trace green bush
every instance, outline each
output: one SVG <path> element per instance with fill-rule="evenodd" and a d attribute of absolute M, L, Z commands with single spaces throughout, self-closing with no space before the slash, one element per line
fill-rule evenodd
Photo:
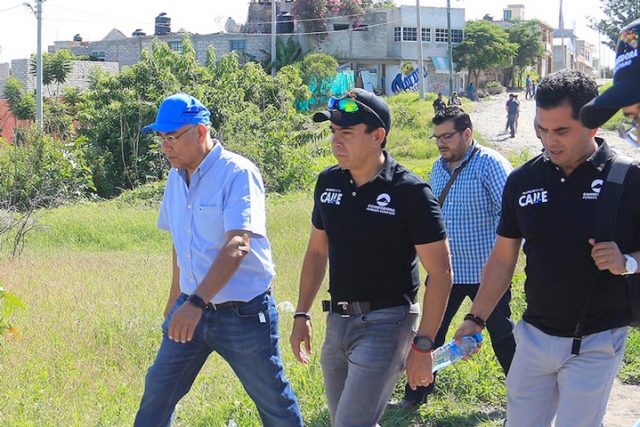
<path fill-rule="evenodd" d="M 53 206 L 83 197 L 92 192 L 94 188 L 90 171 L 86 163 L 84 150 L 79 142 L 66 144 L 47 135 L 39 135 L 34 128 L 24 129 L 24 137 L 31 142 L 19 144 L 0 144 L 0 171 L 0 208 L 6 209 L 11 208 L 19 210 Z"/>

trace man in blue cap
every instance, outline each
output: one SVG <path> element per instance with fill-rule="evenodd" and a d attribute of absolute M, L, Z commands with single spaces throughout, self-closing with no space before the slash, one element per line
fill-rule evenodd
<path fill-rule="evenodd" d="M 155 122 L 143 128 L 144 132 L 157 131 L 157 140 L 172 166 L 164 193 L 157 226 L 171 233 L 173 241 L 173 273 L 170 293 L 164 314 L 162 342 L 155 361 L 147 373 L 144 393 L 135 422 L 136 426 L 169 426 L 176 404 L 188 391 L 210 353 L 216 351 L 228 362 L 255 403 L 264 426 L 302 426 L 302 420 L 297 401 L 290 384 L 285 377 L 278 347 L 278 316 L 271 293 L 271 284 L 274 273 L 270 246 L 266 233 L 265 201 L 262 177 L 254 164 L 239 155 L 225 150 L 221 144 L 210 136 L 210 111 L 198 100 L 184 92 L 166 98 L 160 106 Z"/>
<path fill-rule="evenodd" d="M 592 129 L 598 128 L 613 116 L 621 107 L 627 120 L 619 128 L 620 136 L 627 141 L 636 145 L 640 144 L 637 133 L 637 128 L 640 121 L 640 19 L 637 19 L 623 29 L 619 37 L 615 61 L 613 85 L 604 92 L 592 100 L 582 108 L 580 115 L 581 120 L 586 127 Z"/>

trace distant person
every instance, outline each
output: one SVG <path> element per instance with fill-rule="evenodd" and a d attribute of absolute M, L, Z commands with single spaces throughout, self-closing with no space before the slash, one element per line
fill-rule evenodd
<path fill-rule="evenodd" d="M 527 75 L 525 81 L 525 89 L 526 87 L 525 98 L 526 100 L 533 97 L 531 89 L 531 80 L 529 75 Z"/>
<path fill-rule="evenodd" d="M 451 290 L 442 323 L 434 341 L 434 347 L 443 345 L 451 322 L 466 298 L 474 299 L 479 287 L 481 272 L 492 250 L 496 236 L 495 231 L 499 221 L 503 188 L 512 167 L 505 157 L 493 150 L 480 145 L 473 137 L 473 128 L 470 116 L 460 109 L 454 107 L 438 112 L 433 119 L 433 136 L 442 156 L 434 162 L 430 176 L 430 181 L 435 194 L 439 199 L 451 245 L 454 284 Z M 511 294 L 508 289 L 486 323 L 495 355 L 504 372 L 508 373 L 516 346 L 514 338 L 510 307 Z M 408 383 L 405 387 L 404 398 L 394 406 L 410 411 L 425 403 L 435 387 L 435 373 L 434 382 L 428 386 L 412 390 Z M 459 174 L 447 192 L 448 183 L 454 173 L 459 170 Z"/>
<path fill-rule="evenodd" d="M 517 125 L 517 120 L 519 112 L 520 104 L 515 95 L 516 94 L 510 94 L 509 99 L 506 103 L 505 107 L 507 114 L 506 130 L 510 131 L 510 137 L 514 139 Z"/>
<path fill-rule="evenodd" d="M 330 121 L 331 149 L 339 164 L 321 171 L 316 183 L 309 241 L 301 270 L 298 302 L 290 341 L 293 353 L 298 361 L 308 364 L 312 343 L 311 325 L 308 313 L 322 285 L 328 262 L 330 300 L 322 301 L 326 317 L 326 334 L 320 357 L 331 422 L 334 427 L 376 427 L 406 362 L 407 375 L 412 386 L 429 384 L 433 379 L 431 370 L 433 342 L 441 321 L 452 282 L 449 248 L 439 206 L 428 184 L 396 162 L 384 148 L 391 125 L 391 113 L 385 99 L 355 88 L 339 98 L 330 98 L 328 109 L 313 116 L 315 122 Z M 420 287 L 418 259 L 430 276 L 424 299 L 424 315 L 418 325 L 420 308 L 415 299 Z"/>
<path fill-rule="evenodd" d="M 534 98 L 535 96 L 537 86 L 537 82 L 536 80 L 532 80 L 531 87 L 531 97 Z"/>
<path fill-rule="evenodd" d="M 155 360 L 147 372 L 144 392 L 134 426 L 170 426 L 176 405 L 189 390 L 210 353 L 215 351 L 229 364 L 256 405 L 263 427 L 302 426 L 302 419 L 296 398 L 289 382 L 285 377 L 279 349 L 278 314 L 271 291 L 274 272 L 270 245 L 266 235 L 265 201 L 263 182 L 259 170 L 249 160 L 225 149 L 222 144 L 210 136 L 210 111 L 199 100 L 183 92 L 166 98 L 160 105 L 155 122 L 143 128 L 143 132 L 155 131 L 163 152 L 172 166 L 163 196 L 157 227 L 171 233 L 173 244 L 173 273 L 170 292 L 164 313 L 161 345 Z"/>
<path fill-rule="evenodd" d="M 444 100 L 443 99 L 443 93 L 439 92 L 436 99 L 434 101 L 432 105 L 433 105 L 434 111 L 436 113 L 439 111 L 443 110 L 446 108 L 446 104 Z"/>
<path fill-rule="evenodd" d="M 476 101 L 475 90 L 473 82 L 470 82 L 467 89 L 468 98 L 472 101 Z"/>
<path fill-rule="evenodd" d="M 456 339 L 482 331 L 482 324 L 509 287 L 522 247 L 524 251 L 526 278 L 524 285 L 526 308 L 514 331 L 517 346 L 507 379 L 507 412 L 506 427 L 549 427 L 554 422 L 557 427 L 601 427 L 612 385 L 622 361 L 631 316 L 628 284 L 625 275 L 637 273 L 640 256 L 640 169 L 632 166 L 628 171 L 612 241 L 594 242 L 597 200 L 603 183 L 607 178 L 615 153 L 605 141 L 595 136 L 595 130 L 584 127 L 579 118 L 580 109 L 599 93 L 595 81 L 577 70 L 564 70 L 546 76 L 540 81 L 536 96 L 536 124 L 545 150 L 510 174 L 505 185 L 497 240 L 483 271 L 480 288 L 470 310 L 471 316 L 463 322 L 455 335 Z"/>
<path fill-rule="evenodd" d="M 607 121 L 621 108 L 626 119 L 619 129 L 620 136 L 627 141 L 636 145 L 640 145 L 640 138 L 638 134 L 638 127 L 640 123 L 640 51 L 639 47 L 640 25 L 640 19 L 637 19 L 623 29 L 619 37 L 617 47 L 613 81 L 613 85 L 604 92 L 585 105 L 581 111 L 580 117 L 585 126 L 592 129 L 600 127 Z"/>
<path fill-rule="evenodd" d="M 457 92 L 454 91 L 451 96 L 448 102 L 448 106 L 461 106 L 462 104 L 460 99 L 458 96 Z"/>

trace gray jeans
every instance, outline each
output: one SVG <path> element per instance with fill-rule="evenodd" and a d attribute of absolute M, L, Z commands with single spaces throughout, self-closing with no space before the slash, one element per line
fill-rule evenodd
<path fill-rule="evenodd" d="M 549 335 L 522 320 L 515 327 L 516 352 L 507 377 L 507 427 L 547 427 L 553 425 L 557 427 L 600 427 L 602 422 L 613 381 L 621 364 L 628 332 L 628 327 L 612 329 L 583 337 L 580 354 L 576 356 L 571 354 L 572 338 L 558 337 Z"/>
<path fill-rule="evenodd" d="M 322 348 L 321 361 L 325 387 L 333 427 L 374 427 L 382 415 L 386 404 L 403 369 L 417 323 L 420 311 L 418 303 L 411 306 L 400 306 L 376 310 L 364 315 L 345 317 L 332 313 L 327 316 L 326 338 Z"/>

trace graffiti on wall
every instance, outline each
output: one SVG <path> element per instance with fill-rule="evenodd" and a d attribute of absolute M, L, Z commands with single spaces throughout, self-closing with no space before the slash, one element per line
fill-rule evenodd
<path fill-rule="evenodd" d="M 394 94 L 396 94 L 402 91 L 415 91 L 419 90 L 419 69 L 411 65 L 409 69 L 409 63 L 405 63 L 402 67 L 402 71 L 398 73 L 394 79 L 391 84 L 391 89 Z M 427 79 L 428 75 L 427 70 L 425 66 L 423 66 L 424 78 Z"/>

